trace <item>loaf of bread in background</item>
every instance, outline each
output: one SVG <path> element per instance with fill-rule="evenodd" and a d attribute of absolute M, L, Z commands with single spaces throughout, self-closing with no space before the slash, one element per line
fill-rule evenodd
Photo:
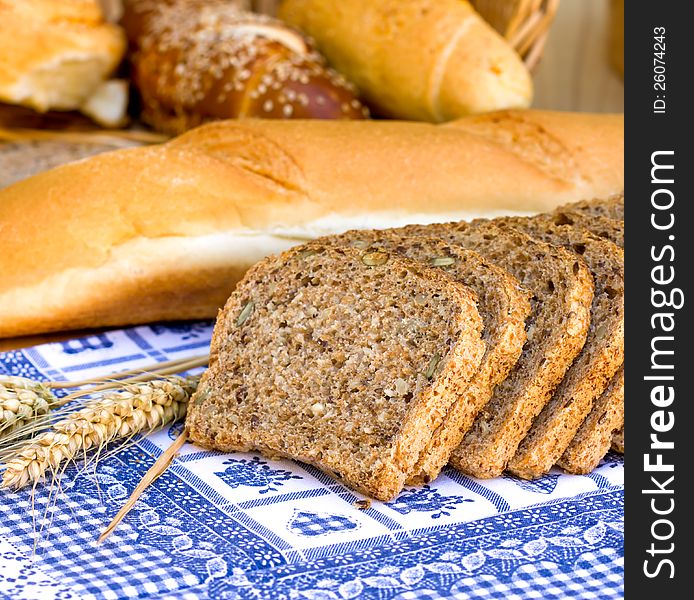
<path fill-rule="evenodd" d="M 126 46 L 124 34 L 118 26 L 105 22 L 97 0 L 3 0 L 0 4 L 0 101 L 28 106 L 38 111 L 56 110 L 80 110 L 108 125 L 118 125 L 124 117 L 127 102 L 125 82 L 106 82 L 122 59 Z"/>
<path fill-rule="evenodd" d="M 506 41 L 464 0 L 351 0 L 345 3 L 326 0 L 284 0 L 280 7 L 279 16 L 310 35 L 331 64 L 356 84 L 365 99 L 378 114 L 396 118 L 440 122 L 464 116 L 502 109 L 528 107 L 532 98 L 531 77 L 520 58 Z"/>
<path fill-rule="evenodd" d="M 121 325 L 170 319 L 214 317 L 243 273 L 260 258 L 317 236 L 357 228 L 381 228 L 413 223 L 441 222 L 504 214 L 534 214 L 577 199 L 609 196 L 623 190 L 623 116 L 533 111 L 510 111 L 458 120 L 444 125 L 392 121 L 234 120 L 209 123 L 161 145 L 113 151 L 52 169 L 0 190 L 0 273 L 0 337 L 77 328 Z"/>
<path fill-rule="evenodd" d="M 227 0 L 126 0 L 123 21 L 131 46 L 132 78 L 141 96 L 142 119 L 157 129 L 169 133 L 179 133 L 210 120 L 240 117 L 289 118 L 362 119 L 369 114 L 357 97 L 355 89 L 340 75 L 326 66 L 324 59 L 299 32 L 270 17 L 241 10 Z"/>

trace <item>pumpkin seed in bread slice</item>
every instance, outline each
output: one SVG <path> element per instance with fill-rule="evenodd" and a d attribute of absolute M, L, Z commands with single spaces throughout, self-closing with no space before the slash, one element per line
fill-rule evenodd
<path fill-rule="evenodd" d="M 582 424 L 569 446 L 557 463 L 562 468 L 569 473 L 578 474 L 586 474 L 593 470 L 607 453 L 611 445 L 613 437 L 623 425 L 624 419 L 624 370 L 622 366 L 613 377 L 606 390 L 596 401 L 591 412 Z"/>
<path fill-rule="evenodd" d="M 482 478 L 496 477 L 502 473 L 536 417 L 549 399 L 583 345 L 588 331 L 593 287 L 592 277 L 583 259 L 565 249 L 547 244 L 518 231 L 501 227 L 490 221 L 477 220 L 470 223 L 465 222 L 406 227 L 398 231 L 412 235 L 436 236 L 449 243 L 473 250 L 512 274 L 531 295 L 531 314 L 526 323 L 527 340 L 520 358 L 506 379 L 496 387 L 492 398 L 480 412 L 458 448 L 451 453 L 450 464 L 468 474 Z"/>
<path fill-rule="evenodd" d="M 284 456 L 315 465 L 355 489 L 381 500 L 389 500 L 399 493 L 431 436 L 478 368 L 486 347 L 481 335 L 483 324 L 476 307 L 474 294 L 442 272 L 382 251 L 367 252 L 312 243 L 264 260 L 252 268 L 240 282 L 217 319 L 212 340 L 210 364 L 190 405 L 186 423 L 192 441 L 220 451 L 258 450 L 271 456 Z"/>
<path fill-rule="evenodd" d="M 591 307 L 591 323 L 585 345 L 565 375 L 553 396 L 535 420 L 530 430 L 519 446 L 507 468 L 517 476 L 532 479 L 547 473 L 562 456 L 593 407 L 593 403 L 605 390 L 624 360 L 624 271 L 623 250 L 611 242 L 600 238 L 583 229 L 566 225 L 556 225 L 544 216 L 534 217 L 509 217 L 494 219 L 499 225 L 516 228 L 543 241 L 565 247 L 584 259 L 591 271 L 595 284 L 595 291 Z"/>
<path fill-rule="evenodd" d="M 407 483 L 422 484 L 434 480 L 448 461 L 450 454 L 460 443 L 478 413 L 490 399 L 497 384 L 504 380 L 519 358 L 526 340 L 525 323 L 531 311 L 528 292 L 522 289 L 517 279 L 476 252 L 448 244 L 440 239 L 400 235 L 391 231 L 350 231 L 344 234 L 320 240 L 364 249 L 383 249 L 440 269 L 457 281 L 467 285 L 478 296 L 478 308 L 484 323 L 483 337 L 486 344 L 486 350 L 477 372 L 448 412 L 421 455 Z"/>

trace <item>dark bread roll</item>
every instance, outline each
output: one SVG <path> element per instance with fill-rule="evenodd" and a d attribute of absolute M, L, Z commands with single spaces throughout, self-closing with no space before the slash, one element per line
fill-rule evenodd
<path fill-rule="evenodd" d="M 132 79 L 141 96 L 143 120 L 159 130 L 176 134 L 211 120 L 241 117 L 284 118 L 358 119 L 368 117 L 368 112 L 358 99 L 354 87 L 340 75 L 327 67 L 323 58 L 301 34 L 275 19 L 241 10 L 232 3 L 220 0 L 126 0 L 122 23 L 128 36 L 131 49 Z"/>

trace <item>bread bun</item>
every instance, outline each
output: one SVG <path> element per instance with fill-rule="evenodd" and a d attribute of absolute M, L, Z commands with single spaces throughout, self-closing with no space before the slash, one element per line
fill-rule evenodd
<path fill-rule="evenodd" d="M 169 133 L 179 133 L 210 120 L 241 117 L 284 118 L 360 119 L 369 116 L 351 85 L 333 70 L 327 68 L 324 60 L 301 34 L 272 18 L 240 10 L 232 4 L 218 0 L 147 0 L 143 1 L 127 0 L 122 21 L 133 49 L 132 60 L 133 80 L 142 97 L 142 119 L 157 129 Z"/>
<path fill-rule="evenodd" d="M 80 110 L 97 91 L 104 97 L 103 84 L 119 64 L 126 48 L 125 37 L 119 27 L 104 21 L 97 0 L 3 0 L 0 4 L 0 101 L 30 107 L 39 112 L 51 110 Z M 118 96 L 109 104 L 105 121 L 119 123 L 125 111 L 125 96 Z M 90 107 L 94 113 L 95 103 L 91 102 Z M 97 119 L 100 112 L 96 110 Z"/>

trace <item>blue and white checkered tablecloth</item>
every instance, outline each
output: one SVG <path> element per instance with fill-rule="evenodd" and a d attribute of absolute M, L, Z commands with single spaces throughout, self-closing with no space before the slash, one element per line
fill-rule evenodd
<path fill-rule="evenodd" d="M 609 600 L 623 597 L 623 457 L 611 453 L 592 474 L 572 477 L 557 471 L 533 482 L 507 477 L 486 481 L 471 479 L 448 467 L 432 485 L 406 489 L 396 500 L 360 510 L 353 504 L 362 497 L 310 466 L 289 461 L 274 461 L 255 454 L 221 454 L 186 445 L 166 473 L 147 490 L 115 532 L 101 545 L 95 541 L 150 466 L 180 432 L 180 424 L 154 434 L 83 469 L 69 467 L 57 486 L 16 493 L 0 491 L 0 596 L 14 600 L 68 598 L 234 599 L 381 600 L 432 599 L 552 599 L 575 598 Z M 144 326 L 0 354 L 0 373 L 43 379 L 81 379 L 207 352 L 213 326 L 203 323 Z"/>

